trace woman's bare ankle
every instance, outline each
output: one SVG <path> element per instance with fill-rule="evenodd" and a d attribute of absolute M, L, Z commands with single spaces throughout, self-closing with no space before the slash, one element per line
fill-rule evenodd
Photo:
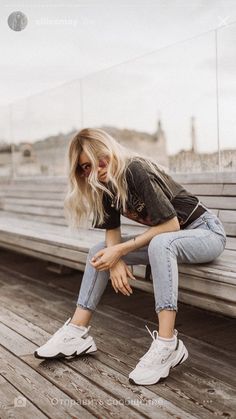
<path fill-rule="evenodd" d="M 77 326 L 83 326 L 88 327 L 89 323 L 93 313 L 92 314 L 92 310 L 86 309 L 81 308 L 83 307 L 78 307 L 78 305 L 71 319 L 70 323 L 71 323 Z"/>

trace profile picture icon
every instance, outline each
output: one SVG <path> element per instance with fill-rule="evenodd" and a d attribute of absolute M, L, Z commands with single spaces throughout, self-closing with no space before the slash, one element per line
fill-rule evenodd
<path fill-rule="evenodd" d="M 15 11 L 10 14 L 8 18 L 8 25 L 12 30 L 17 31 L 22 31 L 26 26 L 28 22 L 27 16 L 23 13 L 20 11 Z"/>

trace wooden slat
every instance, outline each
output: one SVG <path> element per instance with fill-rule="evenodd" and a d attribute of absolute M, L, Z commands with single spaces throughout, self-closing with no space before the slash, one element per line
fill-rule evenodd
<path fill-rule="evenodd" d="M 15 207 L 17 208 L 18 205 L 22 207 L 24 204 L 25 208 L 25 211 L 29 211 L 27 210 L 32 206 L 41 207 L 43 212 L 44 207 L 54 208 L 58 208 L 62 209 L 62 201 L 58 200 L 49 199 L 45 200 L 44 199 L 26 198 L 7 197 L 6 196 L 5 201 L 4 210 L 7 205 L 14 208 Z"/>
<path fill-rule="evenodd" d="M 231 210 L 235 210 L 236 208 L 236 197 L 229 197 L 221 196 L 217 197 L 213 196 L 201 196 L 200 194 L 199 198 L 204 205 L 210 208 L 218 209 Z"/>
<path fill-rule="evenodd" d="M 226 249 L 236 250 L 236 237 L 227 237 L 226 245 Z"/>
<path fill-rule="evenodd" d="M 21 248 L 24 253 L 59 263 L 63 261 L 64 265 L 74 268 L 84 270 L 86 255 L 91 244 L 101 240 L 101 234 L 93 237 L 94 231 L 91 231 L 91 241 L 89 244 L 87 236 L 83 241 L 82 248 L 77 238 L 69 238 L 65 236 L 53 236 L 44 231 L 43 235 L 39 224 L 37 235 L 34 227 L 20 232 L 19 226 L 11 226 L 11 229 L 15 228 L 15 232 L 10 238 L 8 232 L 2 232 L 1 238 L 3 247 L 14 249 Z M 197 266 L 180 266 L 180 273 L 188 276 L 191 275 L 191 280 L 189 280 L 190 287 L 185 285 L 180 278 L 180 289 L 183 294 L 184 289 L 188 292 L 191 287 L 201 294 L 202 302 L 206 299 L 208 294 L 212 294 L 216 299 L 221 301 L 225 298 L 225 304 L 230 306 L 233 298 L 235 298 L 232 289 L 229 289 L 230 285 L 225 284 L 235 284 L 235 269 L 234 252 L 226 250 L 222 256 L 216 260 L 214 265 L 208 264 Z M 219 280 L 220 288 L 218 289 L 213 286 L 215 279 Z M 84 250 L 80 257 L 79 247 Z M 144 271 L 139 277 L 144 278 Z M 202 276 L 205 280 L 199 280 Z M 230 276 L 230 269 L 233 274 Z M 233 314 L 230 307 L 231 316 Z M 8 225 L 7 230 L 10 228 Z"/>
<path fill-rule="evenodd" d="M 187 173 L 182 173 L 170 172 L 170 175 L 175 178 L 178 182 L 180 181 L 183 183 L 236 183 L 235 179 L 236 179 L 236 172 L 205 172 Z M 67 182 L 66 176 L 51 176 L 46 176 L 31 176 L 17 177 L 13 180 L 15 184 L 16 183 L 44 183 L 45 181 L 48 183 L 53 183 L 57 182 L 60 183 Z M 13 181 L 9 178 L 6 178 L 2 183 L 10 183 Z"/>
<path fill-rule="evenodd" d="M 236 182 L 235 180 L 235 184 L 224 184 L 223 187 L 222 195 L 227 196 L 236 196 Z M 235 177 L 236 179 L 236 176 Z"/>
<path fill-rule="evenodd" d="M 151 403 L 142 404 L 140 403 L 130 409 L 129 405 L 115 403 L 118 397 L 124 400 L 128 397 L 132 397 L 133 393 L 130 385 L 123 385 L 127 380 L 125 376 L 107 367 L 93 356 L 87 357 L 82 357 L 79 361 L 83 374 L 80 373 L 71 360 L 72 368 L 65 362 L 60 362 L 54 361 L 54 368 L 52 369 L 46 367 L 28 355 L 22 356 L 21 357 L 26 365 L 26 371 L 37 372 L 45 380 L 49 381 L 61 389 L 61 391 L 68 392 L 68 386 L 70 390 L 70 396 L 77 400 L 85 399 L 90 400 L 94 400 L 94 403 L 88 404 L 88 408 L 96 417 L 109 418 L 113 416 L 118 416 L 141 419 L 143 414 L 151 418 L 156 417 L 156 413 L 163 414 L 162 418 L 170 419 L 176 411 L 183 419 L 185 412 L 166 400 L 166 408 L 155 406 L 155 415 Z M 22 321 L 21 317 L 9 312 L 6 317 L 7 309 L 5 313 L 4 321 L 12 327 L 15 331 L 9 329 L 8 340 L 1 339 L 2 345 L 6 345 L 17 356 L 17 345 L 13 343 L 21 340 L 17 332 L 19 331 L 37 344 L 41 344 L 51 336 L 39 327 L 35 327 L 26 321 Z M 150 390 L 143 387 L 140 392 L 139 398 L 141 395 L 151 401 L 155 397 L 155 393 Z M 193 419 L 192 415 L 186 414 L 186 418 Z M 101 388 L 101 385 L 105 387 L 107 391 Z M 78 411 L 77 414 L 83 415 L 83 413 Z M 65 394 L 64 399 L 69 399 Z M 34 344 L 34 350 L 38 345 Z M 58 369 L 61 373 L 58 377 Z"/>
<path fill-rule="evenodd" d="M 21 237 L 26 237 L 35 240 L 47 241 L 57 246 L 61 245 L 65 247 L 69 247 L 74 246 L 75 250 L 81 247 L 81 243 L 83 243 L 83 250 L 86 249 L 87 250 L 94 242 L 94 245 L 97 241 L 104 240 L 104 232 L 101 230 L 96 230 L 96 231 L 92 229 L 87 231 L 85 230 L 82 229 L 77 231 L 72 234 L 67 228 L 56 226 L 51 226 L 47 229 L 45 224 L 43 228 L 40 223 L 31 222 L 30 224 L 28 220 L 24 224 L 19 225 L 18 220 L 0 218 L 0 226 L 3 235 L 5 230 L 4 240 L 7 240 L 7 236 L 10 232 L 15 235 Z M 234 262 L 234 252 L 225 251 L 223 255 L 219 257 L 215 263 L 221 263 L 221 259 L 227 262 L 227 260 Z M 202 269 L 201 268 L 202 265 L 197 268 Z M 86 231 L 86 237 L 85 235 L 85 231 Z"/>
<path fill-rule="evenodd" d="M 69 401 L 67 394 L 69 388 L 70 396 L 75 400 L 92 400 L 95 402 L 88 404 L 88 408 L 91 413 L 97 417 L 108 418 L 122 414 L 124 417 L 139 418 L 143 417 L 139 413 L 134 411 L 124 404 L 121 406 L 116 402 L 116 398 L 110 395 L 96 384 L 89 379 L 80 374 L 64 362 L 54 361 L 53 368 L 49 368 L 30 355 L 21 356 L 27 366 L 31 367 L 31 370 L 40 374 L 43 378 L 52 383 L 65 393 L 64 399 Z M 7 346 L 15 355 L 18 355 L 17 349 L 17 345 L 13 346 L 8 341 L 13 338 L 17 344 L 20 335 L 26 336 L 27 339 L 39 344 L 43 344 L 50 336 L 50 335 L 36 326 L 8 310 L 3 308 L 1 312 L 4 324 L 10 327 L 9 331 Z M 79 363 L 86 363 L 86 357 L 81 357 Z M 146 409 L 145 413 L 151 413 L 151 409 Z M 2 339 L 2 344 L 5 345 L 4 339 Z M 38 345 L 34 345 L 35 350 Z M 58 375 L 58 371 L 62 372 Z M 99 400 L 104 402 L 99 403 Z"/>
<path fill-rule="evenodd" d="M 236 237 L 236 225 L 233 223 L 224 223 L 224 228 L 227 235 L 228 236 L 232 237 Z"/>
<path fill-rule="evenodd" d="M 25 214 L 27 212 L 28 214 L 47 215 L 58 217 L 63 217 L 64 215 L 64 211 L 60 208 L 53 208 L 47 207 L 43 208 L 35 206 L 26 206 L 14 204 L 11 204 L 6 202 L 4 205 L 4 211 L 7 212 L 9 211 L 17 213 L 21 213 Z"/>
<path fill-rule="evenodd" d="M 21 198 L 19 199 L 28 198 L 33 198 L 43 200 L 50 200 L 52 199 L 57 200 L 62 203 L 65 197 L 65 193 L 64 192 L 52 191 L 46 192 L 48 191 L 40 191 L 36 190 L 32 191 L 23 190 L 19 190 L 15 188 L 15 189 L 4 191 L 0 191 L 0 196 L 3 196 L 7 198 L 9 197 L 12 198 Z"/>
<path fill-rule="evenodd" d="M 28 248 L 32 250 L 47 254 L 47 253 L 53 256 L 55 256 L 62 261 L 67 259 L 70 260 L 79 261 L 85 264 L 88 250 L 87 245 L 83 251 L 79 251 L 82 247 L 82 241 L 79 247 L 75 250 L 71 249 L 73 248 L 64 247 L 63 244 L 58 244 L 48 241 L 46 243 L 39 240 L 34 240 L 25 238 L 25 237 L 14 235 L 9 236 L 2 233 L 1 236 L 1 243 L 6 243 L 14 245 L 16 247 L 21 247 L 26 249 Z"/>
<path fill-rule="evenodd" d="M 2 218 L 5 214 L 9 217 L 15 218 L 18 216 L 22 220 L 35 220 L 39 222 L 58 225 L 67 226 L 67 222 L 63 215 L 62 217 L 47 216 L 43 214 L 40 215 L 36 214 L 32 214 L 18 213 L 7 211 L 8 212 L 0 211 L 0 217 Z M 129 234 L 140 234 L 146 230 L 147 230 L 148 226 L 138 223 L 121 216 L 122 228 L 121 226 L 123 232 Z M 219 215 L 219 217 L 223 223 L 226 233 L 231 237 L 236 237 L 236 225 L 233 223 L 226 223 Z M 230 213 L 228 217 L 227 210 L 223 214 L 223 218 L 230 219 Z M 106 231 L 101 229 L 91 229 L 94 231 Z M 217 214 L 217 210 L 213 210 L 213 212 Z M 235 217 L 235 215 L 232 216 Z"/>
<path fill-rule="evenodd" d="M 184 188 L 190 192 L 196 195 L 218 196 L 222 196 L 223 194 L 224 185 L 220 183 L 216 184 L 207 184 L 209 183 L 204 184 L 186 183 L 188 184 L 184 184 Z M 234 193 L 234 197 L 236 194 L 236 193 Z"/>
<path fill-rule="evenodd" d="M 87 249 L 97 242 L 104 239 L 104 233 L 101 231 L 97 231 L 89 230 L 87 231 L 82 229 L 78 230 L 72 234 L 68 229 L 60 226 L 51 226 L 47 230 L 47 226 L 45 223 L 43 226 L 39 223 L 34 222 L 30 223 L 29 222 L 19 225 L 16 220 L 11 225 L 6 222 L 0 218 L 0 228 L 2 232 L 1 237 L 5 237 L 7 239 L 8 234 L 14 235 L 17 237 L 27 238 L 32 240 L 39 241 L 48 242 L 57 246 L 61 245 L 65 247 L 70 248 L 77 250 L 79 249 L 82 250 Z"/>
<path fill-rule="evenodd" d="M 211 289 L 214 291 L 214 287 L 210 283 L 210 287 L 206 288 L 206 284 L 207 280 L 200 282 L 198 276 L 195 280 L 195 288 L 198 292 L 198 298 L 194 299 L 194 293 L 190 299 L 189 296 L 189 290 L 182 287 L 182 281 L 181 279 L 182 275 L 180 272 L 179 293 L 179 302 L 188 302 L 188 304 L 196 305 L 202 308 L 217 312 L 223 313 L 232 317 L 236 317 L 236 306 L 235 302 L 231 303 L 231 298 L 228 300 L 223 300 L 221 295 L 215 295 L 214 298 L 208 296 L 205 292 Z M 85 265 L 83 265 L 78 261 L 74 261 L 66 259 L 62 260 L 56 256 L 53 256 L 48 253 L 47 254 L 34 251 L 30 249 L 20 248 L 18 246 L 14 247 L 14 245 L 6 245 L 5 247 L 12 250 L 19 251 L 22 253 L 53 262 L 67 266 L 74 269 L 78 269 L 84 272 Z M 145 266 L 134 266 L 133 271 L 136 278 L 141 278 L 143 279 L 138 279 L 133 283 L 130 282 L 131 286 L 149 292 L 153 293 L 153 287 L 151 283 L 143 280 L 145 276 Z M 227 294 L 231 296 L 230 290 L 227 292 L 226 285 L 222 285 L 222 289 L 227 297 Z M 188 273 L 186 281 L 188 281 L 190 277 Z"/>
<path fill-rule="evenodd" d="M 6 214 L 8 218 L 12 218 L 12 220 L 18 220 L 18 225 L 20 219 L 20 222 L 31 221 L 35 221 L 39 223 L 51 225 L 66 226 L 66 221 L 64 217 L 58 217 L 42 215 L 35 214 L 17 213 L 13 212 L 15 211 L 9 211 L 5 212 L 0 210 L 0 218 L 3 219 L 3 218 Z"/>
<path fill-rule="evenodd" d="M 138 395 L 135 387 L 131 387 L 127 381 L 127 372 L 134 366 L 138 359 L 144 352 L 150 343 L 150 339 L 143 326 L 142 319 L 136 316 L 128 315 L 122 318 L 117 309 L 109 313 L 102 307 L 92 321 L 93 333 L 100 350 L 96 356 L 90 358 L 86 363 L 71 361 L 69 365 L 84 376 L 88 376 L 90 380 L 104 386 L 112 392 L 116 390 L 116 395 L 119 399 L 126 391 L 126 397 L 129 397 L 131 388 L 139 399 L 150 398 L 149 394 L 142 392 L 147 390 L 158 396 L 168 400 L 178 406 L 186 412 L 195 416 L 208 419 L 211 414 L 220 415 L 223 408 L 229 412 L 234 408 L 231 402 L 234 400 L 231 385 L 227 383 L 235 379 L 230 363 L 227 364 L 227 356 L 222 357 L 214 348 L 184 336 L 183 338 L 191 354 L 187 364 L 183 364 L 179 370 L 174 370 L 168 380 L 168 385 L 151 386 L 150 390 L 142 386 L 138 388 Z M 21 333 L 31 340 L 37 339 L 37 329 L 38 331 L 38 339 L 43 339 L 41 330 L 55 331 L 62 324 L 55 319 L 66 319 L 71 311 L 70 298 L 65 298 L 59 311 L 55 299 L 55 294 L 46 295 L 44 287 L 39 287 L 39 294 L 29 295 L 26 287 L 26 300 L 33 298 L 31 307 L 23 304 L 22 298 L 18 298 L 12 305 L 18 314 L 31 321 L 38 327 L 33 329 L 26 324 L 19 321 Z M 206 398 L 207 390 L 216 388 L 222 391 L 218 394 L 210 391 Z M 17 324 L 17 320 L 8 324 L 14 329 Z M 7 299 L 3 296 L 6 305 L 12 296 L 8 294 Z M 146 324 L 152 329 L 155 323 L 147 322 Z M 174 414 L 184 418 L 189 416 L 182 416 L 179 410 Z M 168 409 L 172 408 L 171 404 L 164 405 Z M 152 414 L 158 413 L 152 406 Z M 38 317 L 33 307 L 37 307 Z M 30 356 L 25 356 L 23 360 L 28 360 Z M 37 340 L 39 345 L 43 340 Z M 231 395 L 225 399 L 226 394 Z M 4 294 L 8 291 L 5 287 Z M 53 303 L 47 304 L 47 300 Z M 50 318 L 50 322 L 44 320 Z M 202 385 L 196 385 L 199 381 Z M 23 312 L 25 306 L 27 310 Z M 198 345 L 201 347 L 199 352 Z M 212 400 L 209 405 L 209 399 Z"/>
<path fill-rule="evenodd" d="M 197 183 L 202 184 L 200 183 L 206 184 L 204 183 L 212 184 L 219 183 L 236 184 L 236 173 L 234 172 L 201 172 L 197 173 L 170 173 L 171 176 L 178 182 L 183 183 L 181 184 Z"/>
<path fill-rule="evenodd" d="M 235 224 L 236 224 L 236 211 L 224 210 L 220 210 L 219 215 L 220 220 L 224 223 Z"/>
<path fill-rule="evenodd" d="M 50 234 L 46 232 L 39 231 L 37 235 L 34 230 L 22 231 L 19 228 L 11 229 L 12 233 L 9 233 L 7 228 L 5 232 L 2 227 L 1 240 L 2 244 L 7 243 L 13 244 L 17 246 L 43 251 L 46 253 L 54 254 L 63 259 L 69 258 L 78 260 L 85 262 L 84 256 L 81 260 L 79 252 L 83 252 L 81 255 L 88 252 L 91 246 L 103 240 L 100 234 L 95 236 L 91 234 L 86 237 L 78 234 L 78 238 L 75 238 Z M 225 250 L 224 254 L 220 255 L 213 263 L 197 265 L 182 265 L 189 273 L 190 270 L 202 272 L 203 270 L 208 271 L 212 268 L 221 269 L 225 271 L 231 269 L 233 273 L 236 267 L 235 256 L 235 252 L 230 250 Z"/>
<path fill-rule="evenodd" d="M 97 243 L 101 240 L 99 236 L 82 237 L 80 238 L 61 237 L 57 235 L 47 234 L 45 233 L 44 237 L 37 236 L 37 233 L 32 233 L 28 232 L 28 234 L 22 234 L 18 232 L 12 232 L 10 233 L 1 229 L 1 241 L 4 242 L 15 243 L 16 245 L 18 240 L 23 240 L 18 244 L 23 246 L 27 244 L 27 241 L 29 241 L 29 246 L 37 247 L 37 245 L 46 244 L 60 248 L 70 249 L 76 252 L 88 252 L 89 247 Z"/>
<path fill-rule="evenodd" d="M 67 191 L 67 185 L 57 182 L 49 183 L 46 179 L 44 180 L 40 180 L 42 181 L 37 183 L 33 182 L 29 183 L 23 183 L 23 182 L 16 184 L 18 183 L 14 183 L 7 185 L 1 185 L 1 189 L 3 190 L 14 191 L 17 189 L 19 191 L 34 191 L 37 187 L 37 191 L 50 192 L 50 191 L 55 192 L 61 192 L 66 193 Z"/>
<path fill-rule="evenodd" d="M 24 413 L 24 419 L 32 419 L 32 417 L 39 419 L 47 419 L 48 417 L 41 412 L 30 400 L 26 398 L 16 389 L 14 385 L 10 384 L 4 377 L 0 376 L 0 394 L 1 406 L 0 404 L 1 419 L 6 419 L 18 417 L 19 418 L 23 416 L 18 415 L 16 416 L 14 412 L 18 411 L 19 412 L 23 411 Z"/>
<path fill-rule="evenodd" d="M 231 301 L 235 300 L 234 288 L 231 284 L 235 284 L 236 280 L 235 267 L 233 270 L 233 276 L 231 276 L 229 271 L 228 276 L 225 272 L 225 268 L 220 271 L 215 268 L 210 269 L 207 265 L 204 272 L 204 266 L 201 265 L 199 268 L 184 265 L 180 265 L 180 271 L 187 273 L 187 282 L 182 282 L 180 278 L 180 290 L 189 289 L 196 290 L 201 296 L 203 302 L 207 297 L 207 293 L 215 297 L 217 301 L 224 299 L 224 304 L 231 306 Z M 11 243 L 8 238 L 8 243 L 1 243 L 9 249 L 15 249 L 20 248 L 23 253 L 27 254 L 50 261 L 61 263 L 72 268 L 84 270 L 86 259 L 86 254 L 84 253 L 69 251 L 63 248 L 53 246 L 49 244 L 39 243 L 23 240 L 21 236 L 16 239 L 13 235 Z M 217 278 L 218 284 L 216 288 L 214 284 L 214 278 Z M 140 278 L 144 279 L 144 269 L 142 275 L 138 274 Z M 134 274 L 138 273 L 134 268 Z M 145 290 L 153 290 L 150 287 Z M 233 315 L 231 308 L 230 310 L 231 315 Z M 18 244 L 20 240 L 21 245 Z M 134 284 L 136 287 L 137 283 Z"/>
<path fill-rule="evenodd" d="M 35 371 L 23 361 L 5 349 L 0 346 L 0 356 L 4 377 L 32 402 L 31 403 L 36 404 L 43 413 L 51 418 L 59 419 L 65 415 L 65 418 L 68 413 L 68 409 L 66 405 L 60 404 L 60 410 L 57 405 L 54 405 L 50 401 L 56 399 L 60 400 L 71 399 L 70 414 L 79 417 L 91 418 L 91 414 L 79 404 L 73 404 L 73 399 L 71 398 L 49 381 L 45 379 L 42 375 Z M 23 348 L 25 354 L 34 352 L 35 345 L 15 333 L 5 326 L 0 323 L 1 337 L 1 343 L 3 343 L 10 349 L 17 348 L 19 354 L 19 348 Z"/>
<path fill-rule="evenodd" d="M 6 249 L 29 256 L 30 256 L 50 262 L 56 263 L 60 266 L 63 262 L 63 266 L 66 266 L 70 268 L 78 270 L 83 271 L 85 266 L 81 263 L 78 261 L 75 262 L 71 260 L 66 259 L 62 260 L 61 258 L 54 255 L 52 255 L 33 250 L 29 248 L 25 248 L 17 246 L 13 244 L 7 243 L 1 243 L 1 246 L 5 248 Z"/>

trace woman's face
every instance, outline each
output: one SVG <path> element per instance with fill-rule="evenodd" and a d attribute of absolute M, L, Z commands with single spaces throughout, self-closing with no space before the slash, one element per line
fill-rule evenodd
<path fill-rule="evenodd" d="M 90 172 L 91 172 L 92 165 L 90 160 L 86 153 L 83 151 L 82 151 L 79 158 L 79 164 L 81 168 L 81 172 L 84 177 L 88 177 Z M 98 172 L 98 180 L 102 182 L 102 183 L 106 183 L 107 181 L 107 167 L 109 162 L 107 158 L 102 158 L 104 159 L 99 159 L 98 165 L 99 163 Z"/>

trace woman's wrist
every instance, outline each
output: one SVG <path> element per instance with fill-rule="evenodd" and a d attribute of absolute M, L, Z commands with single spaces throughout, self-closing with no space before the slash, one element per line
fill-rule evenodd
<path fill-rule="evenodd" d="M 121 254 L 121 256 L 124 256 L 130 252 L 135 250 L 136 248 L 136 240 L 135 242 L 136 237 L 134 237 L 134 238 L 128 241 L 122 243 L 117 246 L 119 246 L 119 250 Z"/>

